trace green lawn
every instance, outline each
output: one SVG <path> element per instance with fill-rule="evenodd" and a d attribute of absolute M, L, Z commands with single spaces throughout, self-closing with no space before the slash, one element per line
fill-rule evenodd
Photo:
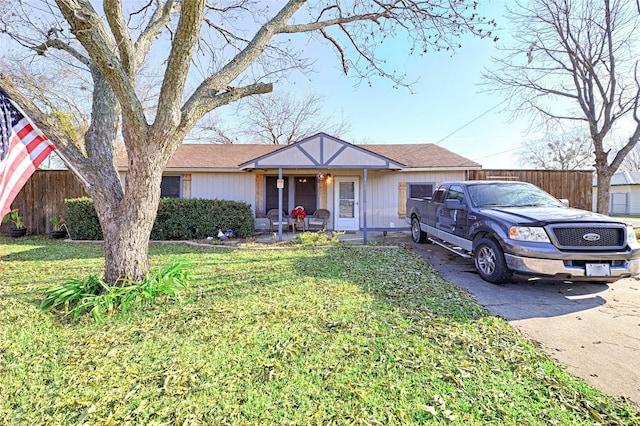
<path fill-rule="evenodd" d="M 352 248 L 261 250 L 229 250 L 170 245 L 152 245 L 152 261 L 156 266 L 178 261 L 192 261 L 193 283 L 180 302 L 163 303 L 97 324 L 89 314 L 77 320 L 38 309 L 46 288 L 66 278 L 79 278 L 102 271 L 101 246 L 63 243 L 37 237 L 14 240 L 1 236 L 0 241 L 0 424 L 371 424 L 640 424 L 640 418 L 633 406 L 607 396 L 571 376 L 500 319 L 490 316 L 463 291 L 445 282 L 408 249 Z"/>

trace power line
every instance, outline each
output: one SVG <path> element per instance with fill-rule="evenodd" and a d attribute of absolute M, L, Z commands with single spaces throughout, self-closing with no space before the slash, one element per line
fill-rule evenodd
<path fill-rule="evenodd" d="M 444 141 L 448 138 L 469 125 L 479 119 L 507 101 L 507 98 L 499 103 L 490 108 L 463 125 L 444 137 L 438 141 L 434 143 L 438 145 Z"/>
<path fill-rule="evenodd" d="M 493 157 L 507 153 L 519 150 L 520 148 L 521 147 L 517 147 L 508 150 L 491 154 L 482 157 L 476 158 L 472 161 L 475 161 L 488 158 Z"/>

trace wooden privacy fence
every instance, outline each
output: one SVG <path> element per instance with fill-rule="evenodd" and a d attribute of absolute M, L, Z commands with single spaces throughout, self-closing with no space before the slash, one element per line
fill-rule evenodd
<path fill-rule="evenodd" d="M 64 199 L 81 197 L 87 195 L 83 186 L 69 170 L 37 170 L 27 182 L 11 205 L 12 208 L 18 208 L 20 215 L 24 217 L 28 232 L 32 234 L 46 234 L 52 229 L 50 218 L 54 216 L 58 217 L 64 215 Z M 9 223 L 2 226 L 2 231 L 6 232 L 13 225 Z"/>
<path fill-rule="evenodd" d="M 510 170 L 482 169 L 482 170 L 469 170 L 469 180 L 514 180 L 529 182 L 541 188 L 555 197 L 561 199 L 568 199 L 569 206 L 591 211 L 592 209 L 592 182 L 593 172 L 588 170 Z"/>

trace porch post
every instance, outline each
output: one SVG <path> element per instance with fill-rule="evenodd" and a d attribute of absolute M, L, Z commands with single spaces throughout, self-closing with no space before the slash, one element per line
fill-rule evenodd
<path fill-rule="evenodd" d="M 278 191 L 278 208 L 279 212 L 278 221 L 278 237 L 277 239 L 280 243 L 282 240 L 282 229 L 283 207 L 283 188 L 279 186 Z M 282 172 L 282 168 L 280 166 L 278 173 L 278 180 L 282 180 L 283 178 Z"/>
<path fill-rule="evenodd" d="M 367 188 L 368 168 L 363 169 L 364 174 L 363 191 L 363 207 L 364 211 L 363 220 L 363 239 L 364 243 L 368 243 L 367 226 Z"/>

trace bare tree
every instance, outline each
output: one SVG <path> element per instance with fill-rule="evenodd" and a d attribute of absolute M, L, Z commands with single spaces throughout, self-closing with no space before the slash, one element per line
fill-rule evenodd
<path fill-rule="evenodd" d="M 322 96 L 310 92 L 301 99 L 286 93 L 273 93 L 265 96 L 248 98 L 249 107 L 245 118 L 248 125 L 243 133 L 252 140 L 273 144 L 287 145 L 322 131 L 340 137 L 348 130 L 349 124 L 344 120 L 338 121 L 322 114 Z"/>
<path fill-rule="evenodd" d="M 640 139 L 640 112 L 638 108 L 640 89 L 638 62 L 638 28 L 640 18 L 633 4 L 625 0 L 532 0 L 527 2 L 518 2 L 509 14 L 516 29 L 514 48 L 504 49 L 505 56 L 495 60 L 495 71 L 489 71 L 485 77 L 512 100 L 510 107 L 517 113 L 532 113 L 543 120 L 548 119 L 580 123 L 588 129 L 595 156 L 595 167 L 598 177 L 597 211 L 606 214 L 609 209 L 609 190 L 611 178 L 627 155 Z M 612 156 L 606 145 L 613 126 L 622 121 L 630 122 L 630 130 L 624 137 L 626 143 Z"/>
<path fill-rule="evenodd" d="M 258 143 L 282 145 L 288 145 L 322 131 L 337 137 L 344 135 L 348 130 L 350 126 L 347 120 L 343 119 L 339 120 L 323 113 L 323 96 L 309 92 L 300 99 L 293 94 L 286 92 L 275 92 L 258 97 L 249 97 L 235 113 L 241 118 L 234 123 L 232 128 L 226 125 L 227 130 L 220 129 L 215 120 L 203 120 L 202 129 L 213 133 L 212 139 L 217 143 Z"/>
<path fill-rule="evenodd" d="M 591 141 L 589 135 L 582 135 L 577 132 L 564 133 L 561 129 L 555 128 L 555 131 L 550 131 L 543 138 L 525 141 L 522 148 L 519 153 L 519 158 L 520 164 L 543 169 L 552 170 L 566 170 L 589 169 L 593 167 L 594 159 Z"/>
<path fill-rule="evenodd" d="M 141 280 L 149 269 L 148 244 L 159 201 L 162 170 L 185 138 L 204 115 L 215 109 L 247 97 L 271 92 L 273 80 L 293 70 L 308 71 L 313 62 L 304 48 L 305 37 L 316 37 L 335 52 L 344 72 L 362 79 L 384 77 L 399 85 L 404 84 L 402 77 L 386 69 L 385 58 L 380 57 L 380 48 L 388 37 L 401 36 L 413 41 L 413 52 L 456 48 L 456 38 L 467 32 L 480 36 L 488 36 L 494 24 L 478 16 L 475 10 L 476 2 L 471 0 L 385 1 L 355 0 L 346 4 L 338 0 L 318 2 L 295 0 L 280 2 L 241 0 L 208 3 L 203 0 L 136 2 L 104 0 L 102 17 L 92 6 L 98 2 L 86 0 L 35 0 L 26 2 L 5 2 L 0 5 L 0 32 L 5 48 L 11 41 L 26 63 L 57 61 L 84 73 L 90 83 L 91 120 L 84 138 L 85 151 L 80 150 L 10 78 L 0 78 L 0 83 L 43 129 L 80 173 L 93 185 L 87 190 L 94 201 L 104 236 L 106 282 L 115 283 L 126 277 L 130 280 Z M 145 63 L 161 77 L 153 109 L 149 110 L 138 89 L 138 78 Z M 115 148 L 120 132 L 128 155 L 128 172 L 124 189 L 115 166 Z"/>
<path fill-rule="evenodd" d="M 630 151 L 623 161 L 620 167 L 621 172 L 622 171 L 635 172 L 640 171 L 640 152 L 636 147 L 631 151 Z"/>

